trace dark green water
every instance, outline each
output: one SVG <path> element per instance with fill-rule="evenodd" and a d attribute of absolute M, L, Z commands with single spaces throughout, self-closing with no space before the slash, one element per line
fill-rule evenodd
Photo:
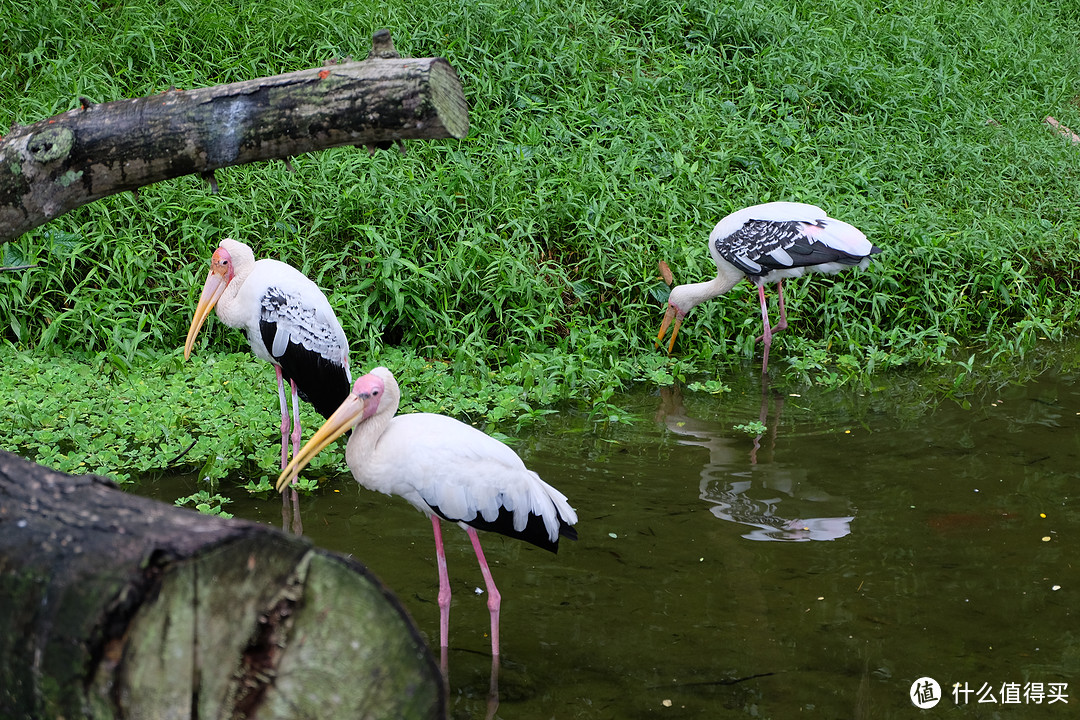
<path fill-rule="evenodd" d="M 876 390 L 768 389 L 748 383 L 747 390 L 722 395 L 645 391 L 616 400 L 638 418 L 631 424 L 597 425 L 579 417 L 560 417 L 520 439 L 516 447 L 529 466 L 568 495 L 579 514 L 579 542 L 565 542 L 558 556 L 489 534 L 484 545 L 503 599 L 498 718 L 824 718 L 993 717 L 1070 717 L 1080 702 L 1080 625 L 1072 612 L 1080 586 L 1080 505 L 1076 498 L 1080 448 L 1080 376 L 1054 371 L 1030 383 L 980 391 L 967 410 L 951 401 L 924 400 L 918 380 L 892 379 Z M 423 632 L 438 643 L 437 580 L 429 521 L 402 501 L 365 491 L 344 478 L 301 500 L 304 531 L 319 545 L 358 557 L 400 596 Z M 464 532 L 446 528 L 449 569 L 454 591 L 449 656 L 452 718 L 482 718 L 487 713 L 490 660 L 483 582 Z M 281 500 L 241 496 L 228 508 L 238 516 L 281 526 Z M 937 679 L 944 697 L 935 709 L 920 711 L 909 700 L 912 683 L 925 675 Z M 1011 695 L 1037 687 L 1064 682 L 1068 705 Z M 173 479 L 150 490 L 165 500 L 194 491 L 193 481 Z M 959 709 L 951 688 L 956 682 L 974 691 L 989 688 L 996 703 L 979 703 L 977 691 Z M 760 439 L 732 427 L 762 418 L 768 428 Z"/>

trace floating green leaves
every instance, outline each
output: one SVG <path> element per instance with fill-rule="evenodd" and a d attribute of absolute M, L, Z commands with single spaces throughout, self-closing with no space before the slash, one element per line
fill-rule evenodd
<path fill-rule="evenodd" d="M 201 490 L 188 496 L 177 499 L 174 504 L 181 507 L 191 505 L 197 510 L 205 514 L 229 518 L 234 516 L 224 510 L 224 505 L 232 502 L 232 500 L 219 494 L 213 493 L 206 490 Z"/>

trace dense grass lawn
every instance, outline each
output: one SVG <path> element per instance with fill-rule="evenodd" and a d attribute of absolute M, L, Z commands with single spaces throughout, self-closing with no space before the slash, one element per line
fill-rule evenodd
<path fill-rule="evenodd" d="M 1077 327 L 1080 235 L 1080 151 L 1043 122 L 1047 115 L 1080 130 L 1080 3 L 1014 0 L 906 1 L 675 0 L 358 2 L 158 0 L 0 0 L 5 50 L 0 65 L 0 127 L 39 120 L 74 107 L 80 96 L 102 101 L 241 80 L 320 65 L 329 58 L 364 57 L 375 29 L 390 28 L 403 55 L 446 57 L 461 76 L 472 115 L 467 140 L 409 144 L 407 154 L 341 149 L 293 160 L 219 171 L 220 194 L 212 196 L 201 179 L 185 178 L 101 201 L 62 217 L 0 248 L 0 266 L 35 264 L 30 270 L 0 272 L 0 315 L 6 365 L 23 356 L 77 355 L 87 368 L 152 378 L 173 367 L 213 247 L 227 234 L 301 268 L 327 289 L 351 340 L 356 370 L 390 359 L 402 368 L 445 367 L 495 398 L 509 387 L 525 408 L 506 401 L 506 417 L 525 419 L 566 397 L 602 408 L 613 389 L 633 381 L 696 377 L 716 388 L 734 368 L 758 362 L 756 297 L 749 283 L 691 313 L 671 360 L 652 348 L 666 293 L 655 268 L 665 258 L 683 283 L 715 273 L 706 246 L 707 233 L 722 216 L 745 205 L 774 200 L 809 201 L 858 226 L 884 251 L 866 272 L 797 280 L 788 288 L 792 330 L 776 337 L 770 367 L 792 381 L 838 382 L 899 367 L 988 367 L 1022 358 L 1040 337 L 1058 341 Z M 242 335 L 211 321 L 195 353 L 205 357 L 245 349 Z M 257 388 L 272 405 L 272 387 Z"/>

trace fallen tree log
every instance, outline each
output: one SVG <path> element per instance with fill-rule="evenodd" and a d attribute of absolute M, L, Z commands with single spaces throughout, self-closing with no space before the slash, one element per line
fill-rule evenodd
<path fill-rule="evenodd" d="M 0 142 L 0 242 L 5 242 L 68 211 L 107 196 L 187 174 L 202 173 L 216 190 L 213 172 L 221 168 L 346 145 L 381 147 L 406 139 L 464 138 L 468 131 L 468 111 L 458 76 L 444 58 L 399 58 L 388 31 L 381 30 L 374 35 L 372 52 L 364 62 L 346 62 L 259 79 L 192 90 L 175 89 L 151 96 L 96 104 L 80 98 L 81 107 L 27 126 L 15 126 Z"/>
<path fill-rule="evenodd" d="M 445 684 L 437 664 L 399 602 L 359 563 L 311 546 L 307 541 L 254 523 L 206 516 L 120 491 L 108 479 L 92 475 L 68 476 L 0 451 L 0 718 L 362 718 L 445 718 Z"/>

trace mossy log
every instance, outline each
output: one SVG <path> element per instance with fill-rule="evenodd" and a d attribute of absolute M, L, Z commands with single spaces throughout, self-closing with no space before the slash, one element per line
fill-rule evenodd
<path fill-rule="evenodd" d="M 445 684 L 438 665 L 398 601 L 359 563 L 310 546 L 309 542 L 254 523 L 208 516 L 119 491 L 108 479 L 92 475 L 68 476 L 0 451 L 0 718 L 430 718 L 445 717 Z"/>
<path fill-rule="evenodd" d="M 464 138 L 468 131 L 468 110 L 458 76 L 444 58 L 399 58 L 387 30 L 376 32 L 371 53 L 365 61 L 340 63 L 281 75 L 200 89 L 174 89 L 151 96 L 96 104 L 80 98 L 80 107 L 29 126 L 15 126 L 0 141 L 0 242 L 5 242 L 68 211 L 107 196 L 187 174 L 202 173 L 216 190 L 213 172 L 221 168 L 346 145 L 385 147 L 406 139 Z"/>

